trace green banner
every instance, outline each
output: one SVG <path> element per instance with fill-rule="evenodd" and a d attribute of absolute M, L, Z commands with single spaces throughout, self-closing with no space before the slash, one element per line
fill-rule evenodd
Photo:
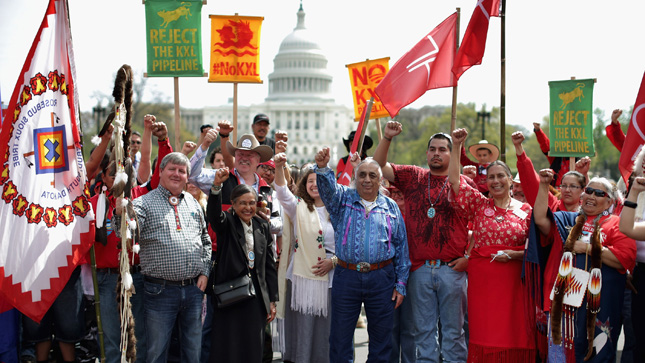
<path fill-rule="evenodd" d="M 549 129 L 550 145 L 549 156 L 570 157 L 595 156 L 593 141 L 593 95 L 594 79 L 580 80 L 554 81 L 549 82 L 550 90 L 550 125 Z"/>
<path fill-rule="evenodd" d="M 147 76 L 155 77 L 204 76 L 201 45 L 201 18 L 202 0 L 186 0 L 182 1 L 162 0 L 145 0 L 146 22 L 147 57 Z"/>

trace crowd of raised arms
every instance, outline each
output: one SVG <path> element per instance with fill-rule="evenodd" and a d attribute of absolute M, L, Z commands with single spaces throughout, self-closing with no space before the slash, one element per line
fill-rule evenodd
<path fill-rule="evenodd" d="M 233 142 L 233 125 L 227 121 L 201 126 L 199 140 L 185 142 L 181 152 L 173 152 L 165 124 L 146 114 L 143 134 L 131 133 L 127 166 L 133 168 L 138 179 L 125 201 L 113 192 L 118 167 L 108 151 L 111 129 L 103 136 L 89 160 L 93 209 L 106 209 L 95 239 L 98 292 L 83 287 L 87 269 L 79 267 L 39 325 L 24 316 L 21 327 L 21 354 L 41 363 L 50 359 L 53 335 L 61 361 L 75 361 L 75 347 L 87 334 L 83 293 L 100 297 L 101 343 L 107 362 L 120 362 L 124 335 L 136 340 L 136 362 L 271 362 L 276 352 L 284 362 L 354 362 L 354 330 L 367 319 L 369 362 L 616 362 L 620 333 L 624 331 L 623 362 L 645 362 L 645 195 L 645 150 L 635 160 L 632 176 L 624 189 L 601 175 L 589 175 L 590 157 L 574 159 L 547 157 L 551 167 L 537 171 L 522 147 L 526 136 L 520 130 L 510 136 L 518 158 L 515 166 L 498 160 L 500 149 L 485 140 L 468 142 L 468 129 L 431 135 L 426 147 L 426 167 L 388 163 L 388 151 L 404 128 L 400 122 L 388 121 L 378 142 L 365 135 L 362 153 L 349 153 L 356 131 L 343 140 L 349 155 L 330 161 L 330 148 L 319 149 L 304 166 L 289 165 L 288 134 L 278 131 L 270 138 L 270 118 L 260 113 L 252 121 L 252 132 Z M 122 271 L 119 258 L 127 253 L 136 294 L 130 298 L 135 331 L 124 333 L 116 293 Z M 606 134 L 620 152 L 625 138 L 618 122 L 621 110 L 615 110 Z M 548 156 L 549 140 L 536 122 L 533 131 L 544 153 Z M 353 178 L 348 187 L 337 178 L 351 164 Z M 135 242 L 131 252 L 120 248 L 122 234 Z M 123 232 L 121 220 L 138 224 L 137 233 Z M 153 135 L 160 146 L 156 160 L 150 158 Z M 137 218 L 124 217 L 121 206 L 127 204 Z M 80 264 L 89 266 L 90 256 Z"/>

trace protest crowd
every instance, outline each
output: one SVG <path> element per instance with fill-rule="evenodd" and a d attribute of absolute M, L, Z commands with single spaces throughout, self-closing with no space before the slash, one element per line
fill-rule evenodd
<path fill-rule="evenodd" d="M 150 114 L 132 121 L 132 70 L 126 64 L 116 73 L 114 110 L 105 121 L 87 161 L 78 168 L 87 175 L 87 198 L 94 214 L 90 247 L 70 263 L 69 279 L 42 316 L 18 312 L 5 284 L 0 299 L 0 317 L 0 362 L 119 362 L 254 363 L 279 361 L 291 363 L 354 362 L 356 327 L 366 327 L 369 338 L 367 362 L 616 362 L 620 335 L 624 334 L 622 362 L 645 362 L 645 150 L 641 147 L 624 184 L 590 172 L 591 159 L 549 155 L 553 144 L 537 122 L 532 130 L 550 166 L 537 171 L 524 149 L 526 135 L 518 130 L 509 137 L 517 157 L 516 166 L 499 159 L 505 148 L 483 140 L 468 140 L 471 130 L 455 127 L 431 135 L 415 166 L 396 164 L 392 149 L 405 125 L 390 119 L 372 139 L 361 126 L 342 139 L 348 154 L 335 161 L 329 146 L 313 151 L 304 165 L 290 164 L 289 135 L 284 131 L 270 132 L 272 119 L 261 112 L 250 120 L 252 133 L 237 136 L 237 125 L 227 120 L 201 125 L 199 139 L 185 141 L 180 151 L 172 148 L 166 124 Z M 623 111 L 614 110 L 605 134 L 620 153 L 629 146 L 618 120 Z M 11 184 L 2 178 L 4 203 L 23 214 L 20 196 L 7 194 Z M 47 209 L 41 217 L 50 224 L 67 223 L 65 213 Z M 379 86 L 376 90 L 382 100 L 397 94 L 396 87 Z M 144 125 L 141 133 L 131 130 L 132 122 Z M 49 132 L 55 132 L 53 112 Z M 18 175 L 17 160 L 10 175 Z M 39 151 L 23 154 L 25 161 Z"/>
<path fill-rule="evenodd" d="M 328 147 L 315 152 L 310 162 L 297 168 L 289 164 L 288 134 L 277 130 L 274 141 L 267 136 L 271 120 L 262 113 L 253 118 L 253 134 L 242 135 L 235 146 L 229 141 L 235 127 L 228 121 L 202 126 L 199 140 L 185 142 L 180 153 L 172 151 L 165 124 L 146 114 L 143 134 L 131 133 L 127 161 L 137 178 L 128 195 L 139 226 L 130 251 L 120 249 L 123 200 L 114 194 L 116 167 L 109 145 L 111 125 L 88 161 L 100 160 L 91 185 L 93 208 L 105 208 L 103 227 L 97 228 L 95 248 L 103 351 L 108 362 L 120 362 L 123 335 L 116 291 L 120 282 L 119 255 L 127 253 L 135 291 L 131 301 L 137 362 L 271 362 L 276 352 L 284 362 L 350 362 L 353 358 L 353 336 L 363 310 L 366 314 L 370 362 L 411 362 L 424 361 L 487 362 L 591 361 L 614 362 L 622 324 L 629 325 L 630 342 L 643 339 L 643 316 L 634 309 L 628 322 L 622 315 L 641 298 L 628 288 L 643 289 L 637 258 L 644 236 L 641 224 L 642 206 L 636 202 L 645 185 L 644 167 L 635 167 L 629 189 L 622 193 L 613 182 L 600 176 L 589 177 L 589 157 L 579 159 L 571 170 L 535 169 L 522 147 L 525 137 L 520 130 L 511 137 L 517 156 L 517 176 L 498 158 L 498 146 L 482 141 L 468 148 L 478 169 L 463 168 L 467 129 L 435 134 L 427 142 L 426 168 L 388 163 L 388 149 L 404 128 L 398 121 L 388 121 L 371 158 L 364 152 L 376 142 L 364 135 L 362 158 L 357 152 L 343 158 L 348 168 L 332 171 Z M 40 324 L 24 316 L 14 332 L 21 335 L 14 353 L 21 353 L 23 361 L 47 361 L 55 351 L 62 361 L 81 360 L 74 354 L 87 332 L 91 301 L 83 297 L 83 272 L 90 262 L 89 256 L 77 269 Z M 569 302 L 579 273 L 586 273 L 600 288 L 582 288 L 578 307 Z M 633 354 L 633 361 L 643 361 L 643 347 L 626 345 L 623 354 Z M 354 177 L 349 187 L 338 183 L 339 174 L 351 169 Z M 158 156 L 151 162 L 151 144 L 154 137 L 159 146 Z M 621 148 L 625 135 L 615 131 L 617 148 Z M 548 138 L 535 123 L 535 133 L 548 143 Z M 348 151 L 357 132 L 344 139 Z M 615 122 L 622 111 L 615 110 L 612 117 Z M 644 151 L 635 162 L 643 165 Z M 222 147 L 211 147 L 218 138 Z"/>

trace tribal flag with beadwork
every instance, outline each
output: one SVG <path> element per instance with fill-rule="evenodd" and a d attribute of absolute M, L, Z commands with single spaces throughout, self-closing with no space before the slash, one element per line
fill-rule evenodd
<path fill-rule="evenodd" d="M 39 322 L 65 285 L 73 271 L 88 251 L 93 240 L 94 215 L 90 207 L 86 173 L 80 142 L 78 96 L 75 86 L 75 69 L 67 4 L 67 0 L 49 0 L 45 15 L 14 88 L 0 133 L 0 275 L 0 291 L 10 303 L 31 319 Z"/>

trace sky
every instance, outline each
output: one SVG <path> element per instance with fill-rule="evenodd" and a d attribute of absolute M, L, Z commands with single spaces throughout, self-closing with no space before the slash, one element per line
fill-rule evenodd
<path fill-rule="evenodd" d="M 506 23 L 506 123 L 532 128 L 532 122 L 540 122 L 549 112 L 549 81 L 593 78 L 597 79 L 593 96 L 594 108 L 605 109 L 607 118 L 613 109 L 620 108 L 626 111 L 634 104 L 645 69 L 645 49 L 642 38 L 645 34 L 645 1 L 639 0 L 565 0 L 519 1 L 507 0 Z M 316 0 L 303 0 L 306 26 L 320 45 L 328 60 L 328 70 L 333 76 L 332 97 L 340 104 L 353 107 L 348 71 L 345 65 L 371 59 L 390 57 L 390 67 L 435 27 L 460 7 L 461 11 L 460 32 L 462 37 L 476 4 L 476 0 L 370 0 Z M 128 64 L 141 76 L 146 68 L 145 7 L 139 0 L 115 0 L 105 1 L 69 0 L 69 5 L 81 111 L 88 111 L 98 103 L 97 94 L 111 94 L 115 72 L 123 64 Z M 268 76 L 273 70 L 273 60 L 283 39 L 295 29 L 300 0 L 240 0 L 224 2 L 209 0 L 202 10 L 202 38 L 205 70 L 209 63 L 210 23 L 208 15 L 264 16 L 260 46 L 260 74 L 263 84 L 241 84 L 238 88 L 238 105 L 261 104 L 268 95 Z M 9 101 L 27 54 L 42 21 L 48 0 L 0 0 L 0 94 L 5 104 Z M 475 103 L 478 110 L 484 105 L 489 109 L 500 105 L 500 57 L 501 19 L 492 17 L 483 63 L 466 71 L 458 83 L 458 102 Z M 179 79 L 180 106 L 190 108 L 224 105 L 233 95 L 233 84 L 208 83 L 206 77 Z M 453 89 L 430 90 L 407 107 L 418 108 L 428 105 L 451 105 Z M 173 78 L 149 78 L 145 99 L 151 100 L 153 94 L 164 94 L 167 101 L 173 102 Z"/>

